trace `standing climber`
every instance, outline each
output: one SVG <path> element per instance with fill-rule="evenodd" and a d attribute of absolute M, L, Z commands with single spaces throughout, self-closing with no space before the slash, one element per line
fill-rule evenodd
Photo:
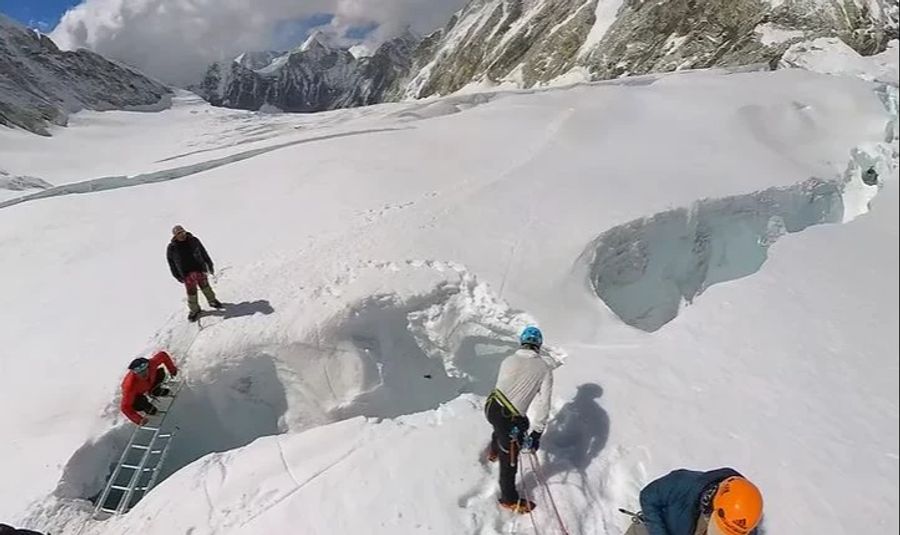
<path fill-rule="evenodd" d="M 223 305 L 218 300 L 208 281 L 207 274 L 214 274 L 214 267 L 211 259 L 200 240 L 187 231 L 180 225 L 176 225 L 172 230 L 173 237 L 167 248 L 167 260 L 173 277 L 185 286 L 187 294 L 189 311 L 188 320 L 193 322 L 198 319 L 201 311 L 197 294 L 199 286 L 210 306 L 217 309 L 222 309 Z"/>
<path fill-rule="evenodd" d="M 122 382 L 122 397 L 120 407 L 124 415 L 137 425 L 145 425 L 148 417 L 157 414 L 158 410 L 147 397 L 148 393 L 155 397 L 162 397 L 170 394 L 169 389 L 162 386 L 168 374 L 174 377 L 178 375 L 178 370 L 170 356 L 165 351 L 158 351 L 151 359 L 141 358 L 136 358 L 128 366 L 129 370 Z M 140 412 L 144 413 L 148 416 L 142 416 Z"/>
<path fill-rule="evenodd" d="M 524 448 L 538 451 L 540 440 L 548 420 L 552 390 L 552 368 L 539 354 L 544 339 L 538 327 L 528 326 L 520 336 L 521 348 L 501 362 L 495 388 L 488 397 L 484 408 L 487 419 L 493 427 L 492 439 L 488 449 L 488 456 L 491 461 L 499 459 L 500 467 L 499 481 L 501 494 L 498 503 L 503 507 L 519 513 L 530 512 L 536 504 L 520 498 L 516 486 L 516 471 L 520 450 Z M 530 421 L 527 414 L 531 407 L 532 412 Z"/>
<path fill-rule="evenodd" d="M 635 518 L 626 535 L 754 535 L 762 517 L 763 502 L 761 493 L 755 485 L 730 467 L 705 472 L 682 469 L 674 471 L 648 484 L 640 493 L 641 512 Z"/>

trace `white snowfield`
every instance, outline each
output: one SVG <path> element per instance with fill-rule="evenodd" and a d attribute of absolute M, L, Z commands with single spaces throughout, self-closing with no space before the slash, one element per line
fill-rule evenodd
<path fill-rule="evenodd" d="M 305 116 L 268 115 L 218 110 L 181 95 L 171 110 L 155 114 L 83 113 L 50 139 L 0 131 L 0 160 L 11 175 L 39 177 L 57 186 L 106 177 L 126 177 L 63 190 L 0 208 L 0 376 L 5 377 L 0 418 L 0 520 L 58 534 L 533 534 L 528 517 L 514 518 L 496 507 L 496 468 L 480 458 L 491 432 L 481 410 L 502 358 L 516 348 L 516 333 L 530 322 L 540 325 L 557 368 L 551 419 L 540 454 L 570 534 L 621 534 L 630 522 L 616 508 L 637 509 L 640 487 L 673 469 L 734 467 L 758 483 L 766 499 L 765 533 L 833 535 L 898 532 L 898 214 L 896 88 L 854 78 L 786 70 L 764 73 L 693 72 L 533 92 L 495 92 Z M 117 413 L 117 389 L 129 360 L 157 349 L 170 350 L 189 383 L 176 402 L 179 430 L 163 481 L 128 514 L 104 522 L 89 520 L 92 503 L 132 426 Z M 198 235 L 217 264 L 216 291 L 229 308 L 189 325 L 182 288 L 169 276 L 163 255 L 170 228 L 177 222 Z M 526 474 L 525 488 L 540 502 L 534 516 L 542 533 L 556 533 L 549 507 Z"/>

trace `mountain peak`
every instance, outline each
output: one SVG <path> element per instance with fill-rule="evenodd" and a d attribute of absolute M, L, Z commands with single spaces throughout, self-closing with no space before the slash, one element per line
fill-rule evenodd
<path fill-rule="evenodd" d="M 332 50 L 342 48 L 337 44 L 335 34 L 327 33 L 321 30 L 314 30 L 298 49 L 299 51 L 304 52 L 318 49 L 321 50 Z"/>
<path fill-rule="evenodd" d="M 412 30 L 410 26 L 406 26 L 403 31 L 396 35 L 390 40 L 401 40 L 411 42 L 418 42 L 422 40 L 422 36 L 416 32 Z"/>
<path fill-rule="evenodd" d="M 252 51 L 248 52 L 244 52 L 234 58 L 233 62 L 252 70 L 256 70 L 261 69 L 269 65 L 277 58 L 284 55 L 284 52 L 274 51 Z"/>
<path fill-rule="evenodd" d="M 838 37 L 864 56 L 880 52 L 897 33 L 898 17 L 897 0 L 809 0 L 790 2 L 779 0 L 735 0 L 731 2 L 685 2 L 614 0 L 566 0 L 542 1 L 472 0 L 456 13 L 440 34 L 424 40 L 414 58 L 417 68 L 403 94 L 415 98 L 454 93 L 472 82 L 511 83 L 521 87 L 562 83 L 569 79 L 604 79 L 684 69 L 762 64 L 774 65 L 789 46 L 799 38 Z M 682 22 L 676 25 L 660 24 L 661 20 Z"/>
<path fill-rule="evenodd" d="M 238 56 L 227 70 L 215 65 L 211 66 L 204 80 L 197 89 L 203 97 L 215 105 L 255 110 L 271 106 L 287 112 L 311 112 L 383 102 L 396 87 L 400 87 L 408 72 L 415 43 L 414 37 L 409 31 L 382 44 L 377 50 L 371 50 L 363 43 L 350 48 L 342 46 L 333 33 L 318 31 L 311 34 L 301 46 L 272 59 L 264 53 L 246 53 Z M 266 65 L 261 68 L 254 68 L 257 60 Z"/>
<path fill-rule="evenodd" d="M 14 126 L 43 135 L 50 135 L 49 124 L 66 125 L 68 114 L 83 109 L 116 109 L 128 107 L 165 106 L 170 89 L 128 68 L 112 62 L 93 52 L 83 50 L 62 53 L 49 37 L 26 27 L 0 14 L 0 71 L 16 73 L 0 84 L 0 126 Z"/>

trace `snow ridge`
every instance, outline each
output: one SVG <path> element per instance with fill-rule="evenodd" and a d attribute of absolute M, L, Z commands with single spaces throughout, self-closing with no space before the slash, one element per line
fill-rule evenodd
<path fill-rule="evenodd" d="M 42 191 L 14 198 L 0 202 L 0 209 L 5 208 L 29 201 L 67 195 L 89 193 L 175 180 L 282 149 L 287 147 L 338 138 L 397 130 L 401 128 L 378 128 L 336 133 L 301 139 L 244 151 L 204 162 L 133 176 L 119 176 L 105 177 L 69 183 L 58 186 L 49 185 Z M 4 183 L 0 182 L 0 188 Z"/>
<path fill-rule="evenodd" d="M 54 187 L 53 185 L 37 177 L 25 176 L 18 176 L 12 175 L 6 171 L 0 169 L 0 190 L 17 191 L 24 191 L 37 189 L 44 190 Z"/>
<path fill-rule="evenodd" d="M 690 304 L 712 285 L 749 276 L 758 271 L 766 260 L 769 248 L 784 234 L 800 232 L 813 225 L 849 222 L 869 211 L 871 203 L 886 179 L 897 171 L 897 163 L 890 146 L 885 142 L 854 147 L 842 179 L 830 181 L 812 178 L 791 187 L 781 187 L 720 199 L 698 201 L 692 207 L 676 209 L 633 221 L 606 231 L 591 243 L 583 256 L 590 265 L 590 283 L 597 295 L 625 323 L 649 332 L 656 331 L 675 318 L 684 304 Z"/>
<path fill-rule="evenodd" d="M 403 262 L 367 261 L 345 269 L 341 276 L 325 284 L 300 291 L 298 306 L 276 310 L 266 301 L 230 305 L 222 315 L 201 318 L 200 329 L 185 324 L 178 314 L 155 337 L 149 346 L 167 348 L 179 362 L 187 382 L 168 418 L 179 430 L 160 478 L 161 484 L 143 500 L 153 503 L 156 495 L 165 500 L 165 480 L 197 460 L 206 457 L 199 470 L 207 470 L 223 456 L 264 436 L 301 433 L 312 428 L 358 418 L 390 419 L 434 409 L 469 393 L 485 396 L 493 388 L 500 360 L 515 348 L 516 335 L 526 325 L 536 323 L 529 315 L 511 309 L 461 264 L 431 260 L 410 260 Z M 91 500 L 96 497 L 132 428 L 118 412 L 115 399 L 105 412 L 109 428 L 74 452 L 53 495 L 34 506 L 29 518 L 54 519 L 59 530 L 85 525 L 87 535 L 142 517 L 143 501 L 124 520 L 90 521 Z M 543 355 L 554 366 L 561 365 L 566 353 L 549 345 Z M 308 300 L 324 301 L 316 315 L 305 315 Z M 250 283 L 238 274 L 228 272 L 228 285 Z M 405 288 L 371 293 L 372 282 L 384 288 Z M 210 507 L 224 512 L 228 503 L 210 503 Z"/>

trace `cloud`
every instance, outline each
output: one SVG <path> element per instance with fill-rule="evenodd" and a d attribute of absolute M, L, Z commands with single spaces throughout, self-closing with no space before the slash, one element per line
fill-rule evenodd
<path fill-rule="evenodd" d="M 347 41 L 363 41 L 370 48 L 408 27 L 423 34 L 443 25 L 466 0 L 115 0 L 84 0 L 81 4 L 67 11 L 51 34 L 55 42 L 64 49 L 88 48 L 116 60 L 124 62 L 166 82 L 182 85 L 197 81 L 209 63 L 231 58 L 244 51 L 286 48 L 298 43 L 313 28 L 324 29 Z"/>
<path fill-rule="evenodd" d="M 30 19 L 26 25 L 27 27 L 36 29 L 42 32 L 46 32 L 52 29 L 52 27 L 50 23 L 44 20 Z"/>

